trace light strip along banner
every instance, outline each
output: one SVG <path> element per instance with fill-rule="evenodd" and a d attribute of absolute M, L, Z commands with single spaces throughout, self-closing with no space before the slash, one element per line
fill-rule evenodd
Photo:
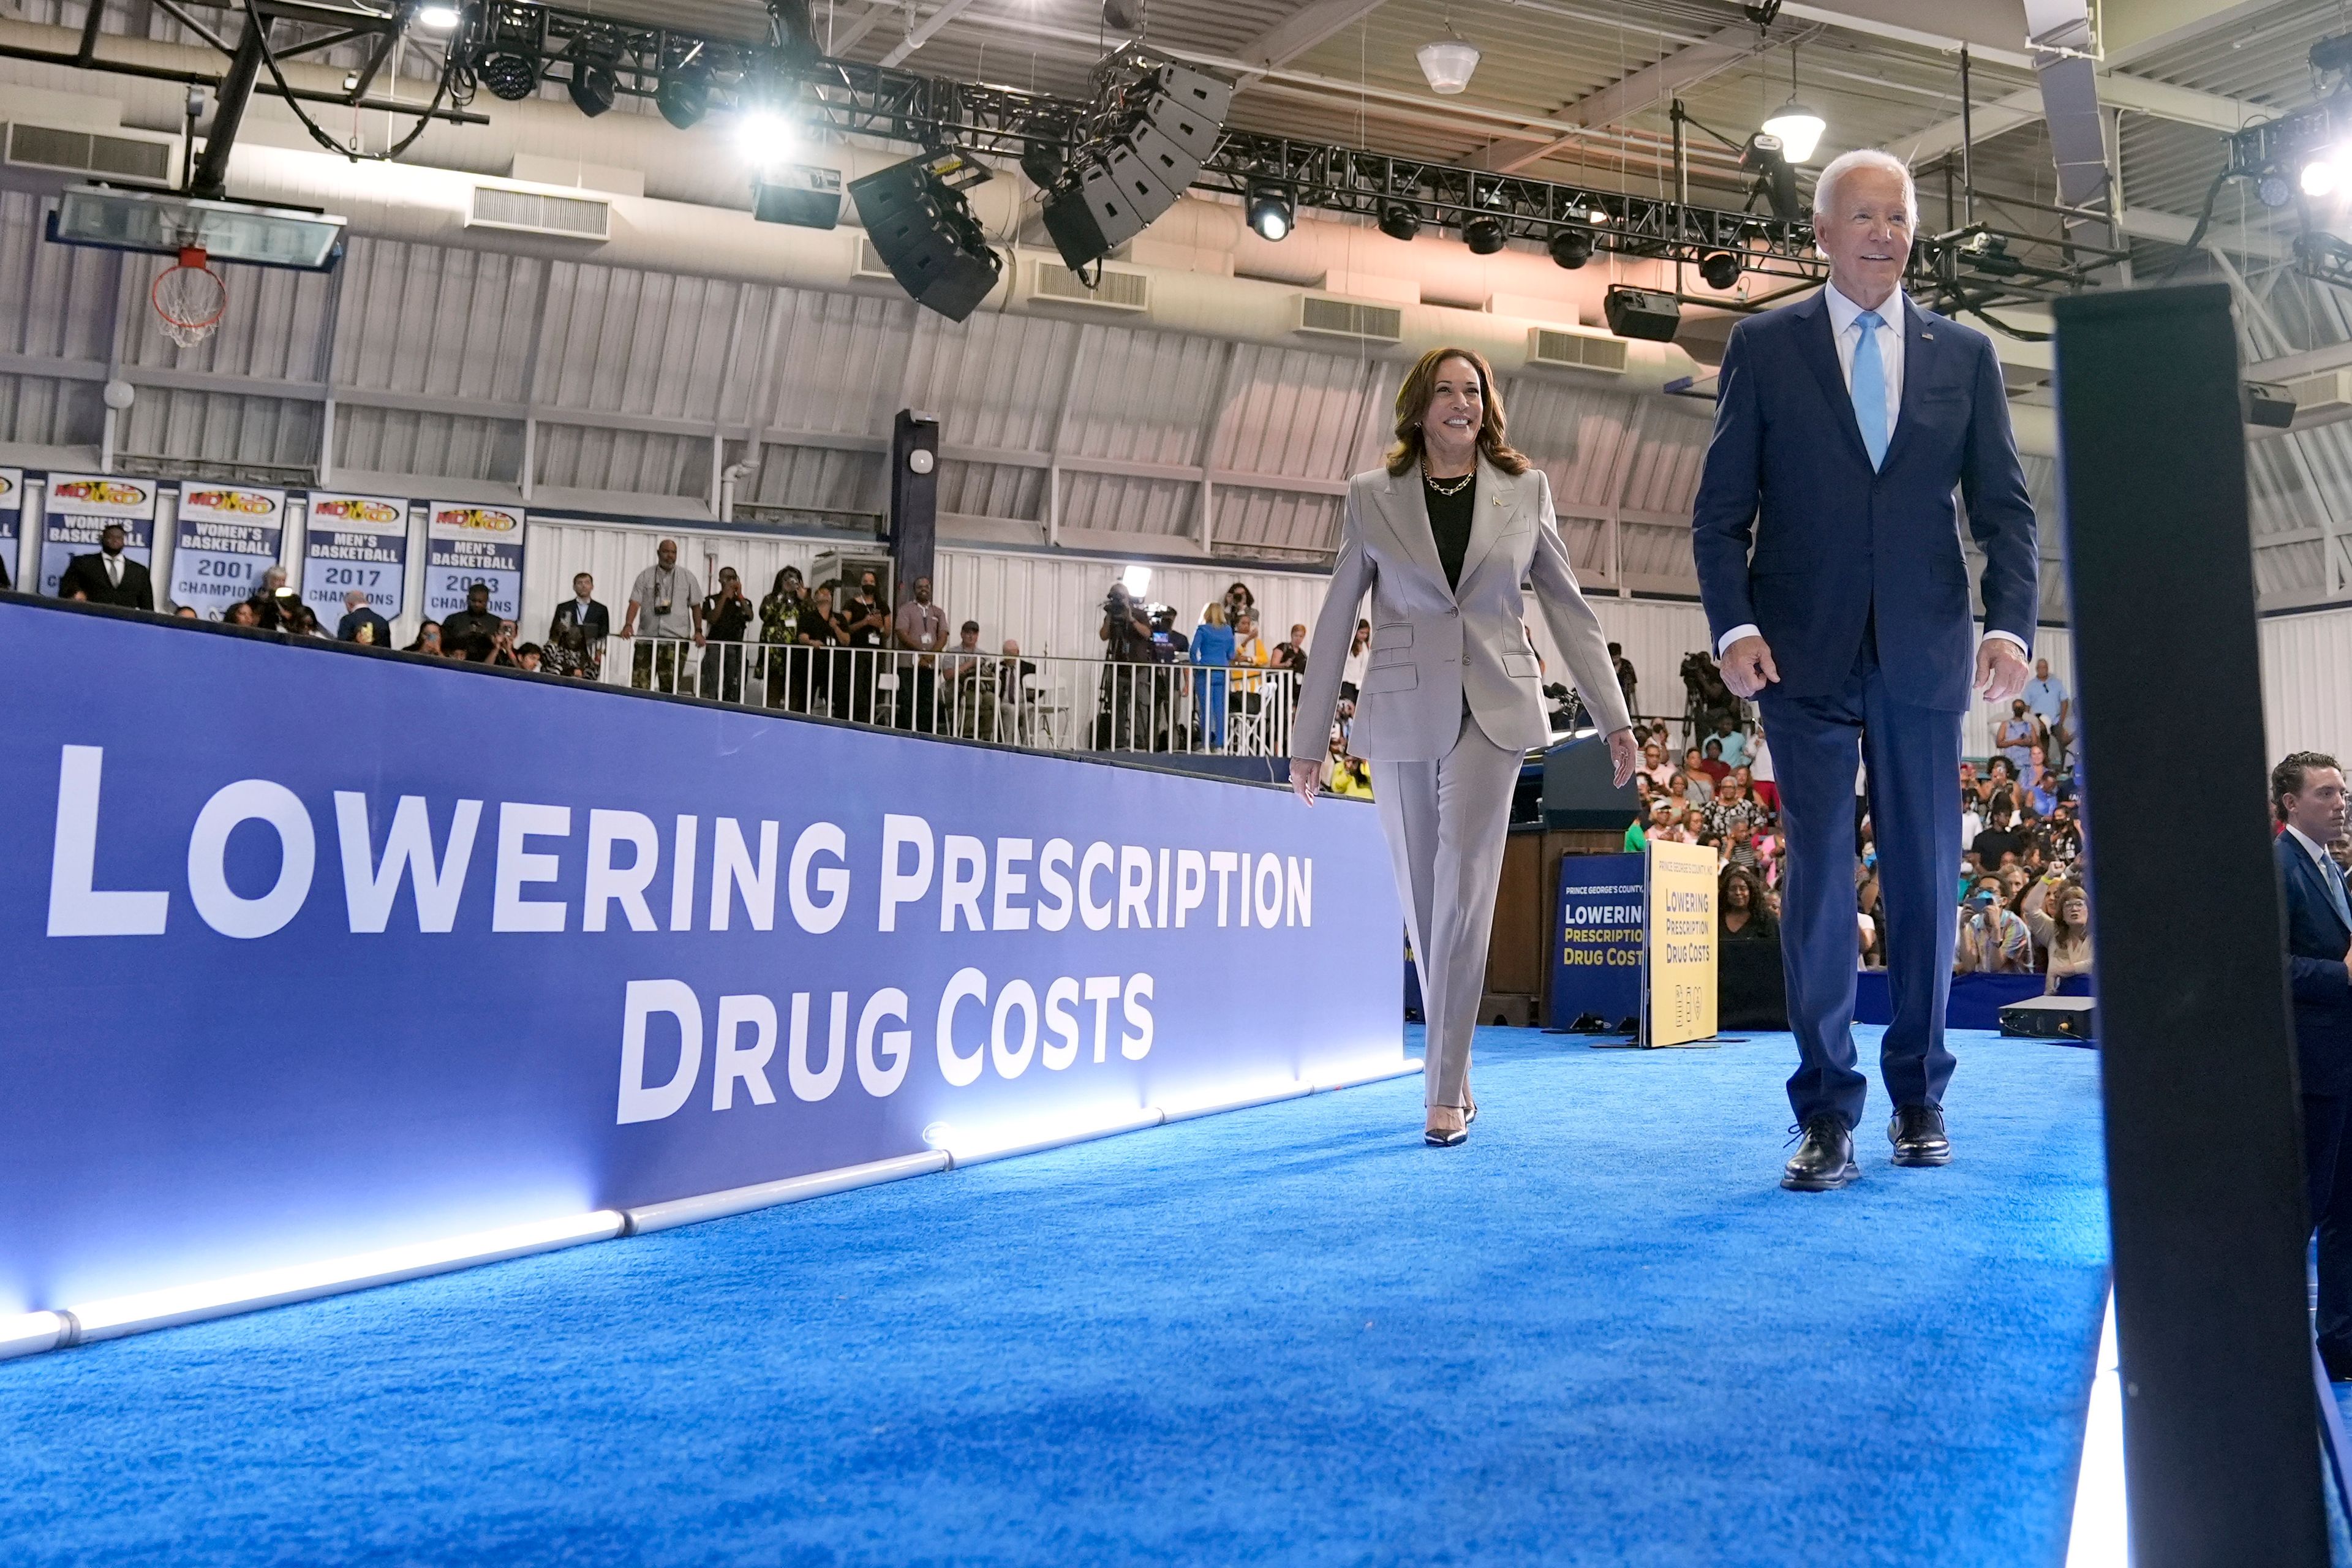
<path fill-rule="evenodd" d="M 438 621 L 466 608 L 469 586 L 478 580 L 489 585 L 489 612 L 508 619 L 519 616 L 523 558 L 525 512 L 520 508 L 437 500 L 430 504 L 425 616 Z"/>
<path fill-rule="evenodd" d="M 1304 807 L 1288 792 L 480 671 L 316 641 L 260 644 L 190 624 L 138 624 L 37 602 L 0 604 L 0 675 L 19 696 L 0 735 L 0 780 L 19 823 L 0 842 L 0 1313 L 49 1308 L 601 1209 L 657 1203 L 924 1151 L 929 1143 L 1003 1147 L 1160 1107 L 1202 1106 L 1402 1067 L 1401 918 L 1375 812 L 1344 800 Z M 103 681 L 58 681 L 58 669 L 104 669 Z"/>
<path fill-rule="evenodd" d="M 47 476 L 43 523 L 39 594 L 53 597 L 73 556 L 100 552 L 100 534 L 109 524 L 121 524 L 125 530 L 124 557 L 150 567 L 158 486 L 154 480 L 100 475 L 52 473 Z"/>
<path fill-rule="evenodd" d="M 409 502 L 404 499 L 314 490 L 309 497 L 301 597 L 331 634 L 345 613 L 346 595 L 355 589 L 367 594 L 370 607 L 389 621 L 398 620 L 404 607 Z"/>
<path fill-rule="evenodd" d="M 207 619 L 220 620 L 231 605 L 251 596 L 279 556 L 285 521 L 286 491 L 250 486 L 184 483 L 176 512 L 171 595 L 174 604 L 191 605 Z"/>
<path fill-rule="evenodd" d="M 1717 1032 L 1717 853 L 1714 847 L 1651 839 L 1648 847 L 1643 1045 L 1660 1047 L 1709 1038 Z"/>

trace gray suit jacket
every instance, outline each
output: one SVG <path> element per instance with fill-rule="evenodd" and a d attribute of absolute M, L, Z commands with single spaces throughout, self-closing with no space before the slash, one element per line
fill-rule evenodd
<path fill-rule="evenodd" d="M 1444 756 L 1457 738 L 1465 699 L 1482 730 L 1499 748 L 1541 748 L 1549 739 L 1537 659 L 1523 626 L 1523 583 L 1529 582 L 1587 709 L 1605 734 L 1631 724 L 1600 622 L 1578 587 L 1557 528 L 1547 476 L 1536 468 L 1515 479 L 1480 458 L 1473 525 L 1457 589 L 1449 587 L 1435 547 L 1417 466 L 1396 477 L 1380 468 L 1353 477 L 1348 492 L 1341 544 L 1310 647 L 1337 650 L 1350 646 L 1363 595 L 1371 593 L 1373 629 L 1351 732 L 1350 752 L 1370 761 L 1432 760 Z M 1293 758 L 1312 761 L 1325 757 L 1344 661 L 1329 655 L 1310 658 L 1293 731 Z"/>

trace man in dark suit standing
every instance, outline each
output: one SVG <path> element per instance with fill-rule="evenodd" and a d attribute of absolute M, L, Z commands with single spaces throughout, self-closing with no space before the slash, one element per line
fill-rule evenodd
<path fill-rule="evenodd" d="M 73 556 L 61 576 L 58 596 L 70 599 L 78 591 L 88 602 L 152 611 L 153 604 L 148 568 L 124 555 L 126 531 L 119 524 L 108 524 L 101 531 L 100 552 Z"/>
<path fill-rule="evenodd" d="M 548 634 L 549 666 L 553 672 L 594 679 L 599 676 L 604 643 L 610 634 L 609 609 L 593 596 L 593 578 L 583 571 L 573 578 L 574 598 L 559 605 L 554 611 Z"/>
<path fill-rule="evenodd" d="M 2318 1298 L 2315 1328 L 2319 1350 L 2332 1380 L 2352 1382 L 2352 1149 L 2347 1149 L 2347 1123 L 2352 1123 L 2352 894 L 2325 847 L 2343 832 L 2347 818 L 2347 786 L 2336 758 L 2305 751 L 2286 756 L 2272 772 L 2271 785 L 2274 811 L 2283 826 L 2273 845 L 2284 899 L 2289 975 L 2295 1029 L 2309 1214 L 2318 1231 Z"/>
<path fill-rule="evenodd" d="M 346 612 L 340 620 L 335 634 L 337 640 L 385 647 L 393 646 L 390 624 L 371 606 L 369 594 L 364 589 L 352 589 L 345 596 Z"/>
<path fill-rule="evenodd" d="M 1724 680 L 1735 696 L 1757 700 L 1769 728 L 1788 842 L 1781 927 L 1789 1011 L 1801 1061 L 1788 1088 L 1802 1139 L 1781 1180 L 1791 1190 L 1834 1190 L 1857 1177 L 1852 1135 L 1867 1099 L 1851 1034 L 1856 969 L 1853 795 L 1858 759 L 1866 763 L 1894 1016 L 1882 1042 L 1882 1073 L 1895 1111 L 1889 1131 L 1897 1165 L 1942 1165 L 1951 1158 L 1940 1100 L 1954 1063 L 1942 1040 L 1957 921 L 1950 877 L 1960 858 L 1958 758 L 1970 685 L 2003 702 L 2025 687 L 2039 596 L 2036 522 L 2012 441 L 2000 369 L 1987 339 L 1912 305 L 1898 289 L 1912 246 L 1916 198 L 1906 166 L 1886 153 L 1862 150 L 1833 160 L 1815 187 L 1815 240 L 1831 265 L 1830 286 L 1804 301 L 1743 320 L 1731 334 L 1719 374 L 1717 416 L 1694 510 L 1694 555 Z M 1952 493 L 1963 491 L 1969 528 L 1984 553 L 1985 633 L 1977 637 Z"/>

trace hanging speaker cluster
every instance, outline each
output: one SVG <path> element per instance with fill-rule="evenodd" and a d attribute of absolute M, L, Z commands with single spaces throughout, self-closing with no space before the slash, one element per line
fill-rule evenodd
<path fill-rule="evenodd" d="M 1164 213 L 1194 181 L 1213 152 L 1231 102 L 1232 86 L 1220 79 L 1178 64 L 1151 61 L 1124 51 L 1106 63 L 1096 110 L 1080 123 L 1080 139 L 1043 199 L 1044 222 L 1066 266 L 1078 270 L 1098 261 Z"/>
<path fill-rule="evenodd" d="M 961 322 L 997 287 L 1003 267 L 961 192 L 989 177 L 987 168 L 961 153 L 950 151 L 899 163 L 850 183 L 848 189 L 870 243 L 900 286 L 921 306 Z"/>

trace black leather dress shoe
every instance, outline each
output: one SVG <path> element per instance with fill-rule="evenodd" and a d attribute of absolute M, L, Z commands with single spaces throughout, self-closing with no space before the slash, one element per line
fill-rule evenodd
<path fill-rule="evenodd" d="M 1781 1184 L 1787 1190 L 1813 1192 L 1836 1190 L 1857 1179 L 1860 1173 L 1853 1158 L 1852 1132 L 1836 1114 L 1824 1112 L 1809 1119 L 1801 1128 L 1801 1142 L 1784 1168 Z"/>
<path fill-rule="evenodd" d="M 1921 1104 L 1899 1108 L 1889 1124 L 1889 1136 L 1894 1146 L 1893 1162 L 1895 1165 L 1915 1167 L 1941 1166 L 1950 1163 L 1950 1147 L 1940 1106 Z"/>

